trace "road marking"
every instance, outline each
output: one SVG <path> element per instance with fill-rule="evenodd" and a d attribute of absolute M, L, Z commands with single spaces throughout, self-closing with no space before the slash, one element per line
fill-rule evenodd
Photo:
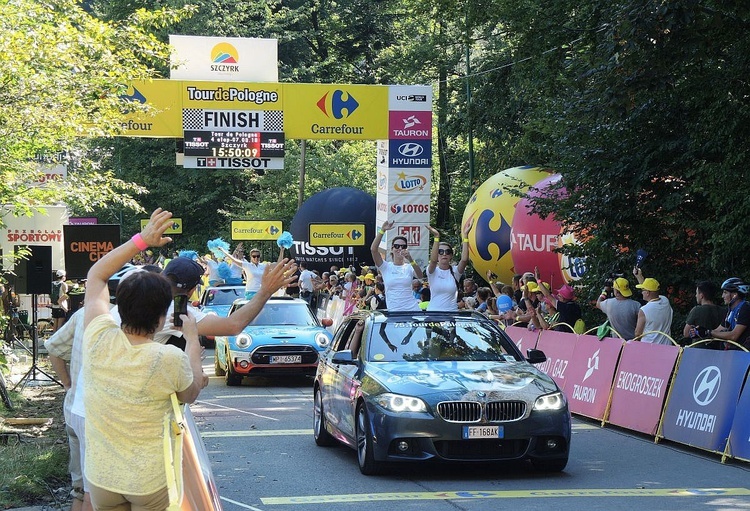
<path fill-rule="evenodd" d="M 303 398 L 311 400 L 313 399 L 313 395 L 310 392 L 309 396 L 308 394 L 240 394 L 228 395 L 216 396 L 211 399 L 225 399 L 248 398 Z"/>
<path fill-rule="evenodd" d="M 236 408 L 212 403 L 205 401 L 199 400 L 194 403 L 209 407 L 221 408 L 220 409 L 233 411 L 238 413 L 250 415 L 255 417 L 278 421 L 279 419 Z"/>
<path fill-rule="evenodd" d="M 224 497 L 220 497 L 220 499 L 225 501 L 252 511 L 263 511 L 259 508 L 257 508 L 237 501 Z"/>
<path fill-rule="evenodd" d="M 590 497 L 669 497 L 728 496 L 750 496 L 750 489 L 744 488 L 684 488 L 662 489 L 631 489 L 627 488 L 615 489 L 589 489 L 490 491 L 420 492 L 353 494 L 260 498 L 261 502 L 266 505 L 295 504 L 309 504 L 408 500 L 448 500 L 471 499 L 528 498 Z"/>
<path fill-rule="evenodd" d="M 252 437 L 275 436 L 296 436 L 313 435 L 313 429 L 288 429 L 286 430 L 252 430 L 230 431 L 211 431 L 201 432 L 201 437 L 206 438 L 231 437 Z M 584 425 L 573 425 L 573 430 L 601 429 L 595 426 L 583 424 Z"/>
<path fill-rule="evenodd" d="M 310 429 L 300 429 L 298 430 L 254 430 L 232 431 L 221 431 L 201 432 L 201 437 L 206 438 L 231 437 L 250 437 L 273 436 L 295 436 L 308 435 L 312 436 L 314 430 Z"/>

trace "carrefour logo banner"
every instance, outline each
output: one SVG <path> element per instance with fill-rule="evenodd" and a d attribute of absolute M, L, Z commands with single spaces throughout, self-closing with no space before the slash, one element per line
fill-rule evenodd
<path fill-rule="evenodd" d="M 259 221 L 233 220 L 231 223 L 231 240 L 259 241 L 266 240 L 277 240 L 281 234 L 282 228 L 282 221 Z"/>
<path fill-rule="evenodd" d="M 284 130 L 287 138 L 308 139 L 348 139 L 371 140 L 388 138 L 388 86 L 325 84 L 284 84 Z"/>
<path fill-rule="evenodd" d="M 309 244 L 312 246 L 365 246 L 365 224 L 309 224 Z"/>
<path fill-rule="evenodd" d="M 181 88 L 182 82 L 165 80 L 154 80 L 152 81 L 137 81 L 132 83 L 124 94 L 119 97 L 122 101 L 148 105 L 154 110 L 150 114 L 135 112 L 126 115 L 121 123 L 124 136 L 132 136 L 182 138 L 182 113 Z"/>
<path fill-rule="evenodd" d="M 713 451 L 723 451 L 731 428 L 740 393 L 750 362 L 750 353 L 735 351 L 718 351 L 689 348 L 684 351 L 676 376 L 663 421 L 662 432 L 665 438 L 689 445 Z"/>

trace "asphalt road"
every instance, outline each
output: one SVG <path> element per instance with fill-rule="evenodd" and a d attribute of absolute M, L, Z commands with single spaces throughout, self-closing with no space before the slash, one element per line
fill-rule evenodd
<path fill-rule="evenodd" d="M 654 510 L 750 510 L 750 463 L 739 462 L 720 463 L 720 456 L 665 441 L 655 444 L 652 438 L 610 426 L 602 428 L 597 421 L 574 418 L 570 461 L 563 474 L 537 474 L 527 462 L 499 466 L 442 464 L 396 465 L 389 474 L 371 477 L 360 475 L 354 451 L 343 446 L 326 448 L 316 446 L 312 434 L 312 379 L 245 380 L 242 387 L 226 387 L 222 378 L 214 377 L 191 408 L 209 453 L 225 511 L 255 510 L 270 511 L 371 511 L 387 509 L 443 511 L 501 509 L 520 511 L 552 508 L 556 511 L 600 509 L 609 511 L 641 509 Z M 209 350 L 205 362 L 206 373 L 213 375 L 213 352 Z"/>

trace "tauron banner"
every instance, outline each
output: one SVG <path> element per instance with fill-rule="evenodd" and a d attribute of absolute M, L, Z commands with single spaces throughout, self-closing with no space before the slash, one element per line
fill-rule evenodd
<path fill-rule="evenodd" d="M 703 350 L 694 348 L 684 350 L 674 381 L 673 387 L 663 420 L 662 433 L 665 438 L 696 447 L 717 452 L 723 451 L 732 425 L 740 393 L 750 362 L 750 352 Z"/>
<path fill-rule="evenodd" d="M 120 244 L 120 225 L 97 224 L 99 225 L 63 225 L 65 261 L 68 279 L 85 279 L 89 270 L 95 262 Z"/>

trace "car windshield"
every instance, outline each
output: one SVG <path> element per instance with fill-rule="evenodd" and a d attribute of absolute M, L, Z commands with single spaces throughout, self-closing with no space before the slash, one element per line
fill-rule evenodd
<path fill-rule="evenodd" d="M 269 302 L 263 308 L 260 313 L 250 324 L 251 326 L 272 325 L 317 326 L 317 323 L 308 306 L 306 303 L 275 303 Z"/>
<path fill-rule="evenodd" d="M 237 298 L 244 298 L 244 288 L 229 288 L 225 289 L 218 288 L 214 289 L 208 289 L 204 305 L 231 305 Z"/>
<path fill-rule="evenodd" d="M 414 316 L 394 317 L 375 325 L 371 332 L 367 360 L 373 362 L 420 361 L 436 360 L 447 361 L 515 361 L 521 359 L 511 342 L 489 324 L 476 318 L 455 316 L 426 317 Z"/>

